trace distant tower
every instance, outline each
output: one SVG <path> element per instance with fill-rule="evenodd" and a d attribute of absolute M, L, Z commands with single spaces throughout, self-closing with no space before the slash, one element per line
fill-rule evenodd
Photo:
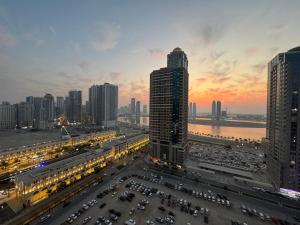
<path fill-rule="evenodd" d="M 215 117 L 216 115 L 216 104 L 215 100 L 213 100 L 212 105 L 212 116 Z"/>
<path fill-rule="evenodd" d="M 57 96 L 56 99 L 56 116 L 57 118 L 64 113 L 64 97 L 61 96 Z"/>
<path fill-rule="evenodd" d="M 71 122 L 81 122 L 81 118 L 82 102 L 82 92 L 79 90 L 71 90 L 70 92 L 69 90 L 69 95 L 67 99 L 67 117 L 70 123 Z"/>
<path fill-rule="evenodd" d="M 136 110 L 135 107 L 136 107 L 135 98 L 131 98 L 130 110 L 130 114 L 133 115 L 135 115 Z"/>
<path fill-rule="evenodd" d="M 54 105 L 54 98 L 51 94 L 47 93 L 48 94 L 45 94 L 43 103 L 44 107 L 43 105 L 45 112 L 44 110 L 45 114 L 45 121 L 50 122 L 48 121 L 53 121 L 55 116 Z"/>
<path fill-rule="evenodd" d="M 216 112 L 218 118 L 222 117 L 221 116 L 221 101 L 217 101 Z"/>
<path fill-rule="evenodd" d="M 147 104 L 143 105 L 143 115 L 147 115 L 148 114 L 147 109 L 147 105 L 145 105 Z"/>
<path fill-rule="evenodd" d="M 139 101 L 137 101 L 136 104 L 135 112 L 137 116 L 140 116 L 141 112 L 141 102 Z"/>
<path fill-rule="evenodd" d="M 197 111 L 196 104 L 194 101 L 193 105 L 192 116 L 194 118 L 196 118 L 197 114 Z"/>
<path fill-rule="evenodd" d="M 189 104 L 188 116 L 191 118 L 192 116 L 193 108 L 193 104 L 191 101 Z"/>

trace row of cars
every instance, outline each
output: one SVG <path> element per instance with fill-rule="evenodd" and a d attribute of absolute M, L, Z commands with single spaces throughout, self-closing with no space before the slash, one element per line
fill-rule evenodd
<path fill-rule="evenodd" d="M 175 213 L 166 209 L 165 207 L 170 207 L 172 208 L 179 207 L 182 212 L 189 214 L 195 217 L 197 217 L 200 213 L 204 215 L 206 221 L 208 222 L 209 209 L 205 208 L 201 208 L 200 206 L 192 206 L 191 202 L 184 199 L 180 199 L 175 196 L 166 193 L 155 188 L 140 182 L 135 181 L 134 179 L 127 183 L 125 187 L 129 188 L 130 190 L 139 192 L 144 195 L 148 197 L 156 196 L 160 198 L 160 204 L 162 205 L 157 208 L 162 213 L 167 213 L 162 216 L 155 217 L 155 223 L 167 224 L 169 225 L 175 223 L 175 219 L 176 215 Z M 153 224 L 154 221 L 149 220 L 147 224 Z M 148 200 L 144 199 L 143 202 L 148 202 Z M 155 184 L 158 182 L 154 180 Z M 149 181 L 154 181 L 150 179 Z"/>
<path fill-rule="evenodd" d="M 225 206 L 229 208 L 232 206 L 231 203 L 225 195 L 218 193 L 214 193 L 210 190 L 208 190 L 207 194 L 206 192 L 194 190 L 183 186 L 185 185 L 181 184 L 173 184 L 168 182 L 164 182 L 164 185 L 169 188 L 172 189 L 180 191 L 193 196 L 198 199 L 200 198 L 209 201 L 213 203 L 217 203 L 219 205 Z"/>
<path fill-rule="evenodd" d="M 272 223 L 278 225 L 292 225 L 294 224 L 287 221 L 281 219 L 273 216 L 269 216 L 268 214 L 261 212 L 260 212 L 253 208 L 248 207 L 244 205 L 242 205 L 241 208 L 241 212 L 246 215 L 255 217 L 263 221 Z"/>
<path fill-rule="evenodd" d="M 88 202 L 81 205 L 83 206 L 75 212 L 70 215 L 65 222 L 64 221 L 61 225 L 71 224 L 78 220 L 81 216 L 83 214 L 90 209 L 90 208 L 95 206 L 98 202 L 96 199 L 93 199 Z M 111 185 L 104 189 L 104 191 L 100 192 L 97 196 L 97 198 L 101 199 L 102 198 L 111 192 L 113 192 L 116 188 L 116 184 L 112 185 Z M 92 218 L 91 216 L 87 216 L 83 219 L 82 224 L 86 224 L 89 223 Z M 107 203 L 101 203 L 99 207 L 100 209 L 107 205 L 105 204 Z M 104 221 L 107 222 L 102 224 L 108 225 L 112 225 L 111 221 Z M 87 192 L 85 190 L 81 195 Z M 102 223 L 98 222 L 100 223 L 95 223 L 101 225 Z"/>
<path fill-rule="evenodd" d="M 71 224 L 79 219 L 89 208 L 94 206 L 94 205 L 98 203 L 98 201 L 94 199 L 91 200 L 85 204 L 83 204 L 81 208 L 77 211 L 71 214 L 64 223 L 63 223 L 60 225 Z M 90 216 L 86 216 L 88 217 L 85 217 L 82 223 L 82 224 L 86 224 L 93 218 Z"/>

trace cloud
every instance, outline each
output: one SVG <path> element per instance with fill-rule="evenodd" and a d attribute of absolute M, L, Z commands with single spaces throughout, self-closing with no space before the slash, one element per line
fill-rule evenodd
<path fill-rule="evenodd" d="M 223 83 L 224 83 L 230 80 L 232 78 L 228 76 L 227 76 L 225 77 L 218 78 L 213 80 L 214 83 L 220 83 L 218 84 Z"/>
<path fill-rule="evenodd" d="M 103 51 L 108 50 L 113 48 L 117 45 L 119 36 L 120 34 L 120 27 L 115 25 L 116 24 L 109 24 L 103 23 L 99 25 L 94 32 L 91 39 L 91 43 L 94 49 L 98 51 Z"/>
<path fill-rule="evenodd" d="M 271 27 L 271 33 L 281 33 L 285 31 L 287 27 L 287 25 L 283 24 L 278 24 Z"/>
<path fill-rule="evenodd" d="M 17 42 L 15 37 L 8 31 L 1 26 L 0 27 L 0 45 L 7 47 L 12 47 L 16 46 Z"/>
<path fill-rule="evenodd" d="M 203 83 L 207 81 L 207 78 L 200 78 L 196 79 L 198 82 Z"/>
<path fill-rule="evenodd" d="M 155 58 L 156 59 L 160 59 L 166 56 L 166 52 L 164 50 L 160 49 L 149 49 L 149 51 L 148 51 L 151 57 Z"/>
<path fill-rule="evenodd" d="M 201 40 L 204 45 L 210 45 L 214 44 L 219 41 L 224 34 L 224 27 L 219 26 L 215 25 L 214 26 L 210 25 L 207 25 L 205 26 L 199 30 L 198 29 L 197 35 L 199 35 Z"/>
<path fill-rule="evenodd" d="M 23 36 L 26 40 L 32 42 L 35 47 L 39 47 L 43 45 L 44 43 L 45 45 L 45 40 L 41 39 L 37 37 L 32 33 L 25 33 Z"/>
<path fill-rule="evenodd" d="M 64 78 L 68 79 L 73 77 L 73 76 L 68 74 L 65 72 L 59 72 L 57 75 L 62 78 Z"/>
<path fill-rule="evenodd" d="M 109 73 L 109 76 L 112 81 L 119 81 L 121 74 L 122 73 L 116 72 L 113 72 Z"/>
<path fill-rule="evenodd" d="M 253 71 L 259 74 L 261 74 L 267 66 L 267 64 L 265 63 L 261 63 L 253 65 L 250 67 L 254 70 Z"/>
<path fill-rule="evenodd" d="M 244 53 L 247 57 L 251 57 L 256 55 L 260 53 L 261 49 L 256 47 L 253 47 L 245 49 Z"/>
<path fill-rule="evenodd" d="M 82 61 L 84 62 L 81 62 L 77 65 L 84 71 L 89 70 L 90 64 L 88 62 Z"/>
<path fill-rule="evenodd" d="M 227 51 L 222 51 L 220 52 L 212 52 L 211 55 L 211 61 L 214 62 L 221 58 L 224 54 L 226 54 Z"/>

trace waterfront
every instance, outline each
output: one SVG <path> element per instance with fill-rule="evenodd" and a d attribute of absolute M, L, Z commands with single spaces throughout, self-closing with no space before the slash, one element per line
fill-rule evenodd
<path fill-rule="evenodd" d="M 252 128 L 238 127 L 216 126 L 207 125 L 193 124 L 189 123 L 188 128 L 189 131 L 195 133 L 209 135 L 215 136 L 230 137 L 246 139 L 252 139 L 261 140 L 261 138 L 265 137 L 266 132 L 266 128 Z M 141 116 L 140 118 L 136 119 L 137 118 L 119 117 L 118 119 L 119 121 L 131 123 L 135 124 L 139 124 L 142 126 L 148 126 L 149 124 L 149 117 L 145 117 Z"/>

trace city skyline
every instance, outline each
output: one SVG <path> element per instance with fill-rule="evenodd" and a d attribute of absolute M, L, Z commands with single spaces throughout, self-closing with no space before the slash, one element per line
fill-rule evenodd
<path fill-rule="evenodd" d="M 127 105 L 132 96 L 139 96 L 141 102 L 149 103 L 149 74 L 153 68 L 161 68 L 165 63 L 168 50 L 178 46 L 185 50 L 190 60 L 190 80 L 189 101 L 196 102 L 202 112 L 210 112 L 212 99 L 219 99 L 227 105 L 232 113 L 266 113 L 267 62 L 279 52 L 284 52 L 298 45 L 297 13 L 300 3 L 291 1 L 288 5 L 278 2 L 272 2 L 271 11 L 269 2 L 242 3 L 218 1 L 218 3 L 196 2 L 192 4 L 160 2 L 148 3 L 124 3 L 114 4 L 91 1 L 88 5 L 76 1 L 72 7 L 65 2 L 61 2 L 57 5 L 35 2 L 35 4 L 17 3 L 13 1 L 3 1 L 0 6 L 0 63 L 1 68 L 0 81 L 0 101 L 9 101 L 13 103 L 23 101 L 23 96 L 41 96 L 47 93 L 57 96 L 65 96 L 69 90 L 76 89 L 83 91 L 83 101 L 88 99 L 88 88 L 94 84 L 109 82 L 119 86 L 120 106 Z M 154 30 L 162 34 L 156 37 L 151 34 Z M 150 18 L 139 23 L 140 16 Z M 282 14 L 281 21 L 277 20 L 278 11 Z M 68 15 L 65 14 L 64 8 L 68 8 Z M 55 15 L 54 19 L 47 19 L 51 15 Z M 281 11 L 282 7 L 287 8 L 285 12 Z M 221 12 L 216 16 L 215 11 Z"/>

